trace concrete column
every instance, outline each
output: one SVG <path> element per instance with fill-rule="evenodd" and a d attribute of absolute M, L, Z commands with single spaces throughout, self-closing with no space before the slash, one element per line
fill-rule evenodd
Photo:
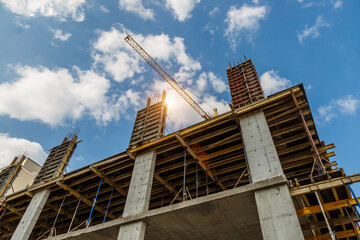
<path fill-rule="evenodd" d="M 285 184 L 280 186 L 257 191 L 254 193 L 258 211 L 262 232 L 264 240 L 277 240 L 281 239 L 285 240 L 289 239 L 296 240 L 304 239 L 300 225 L 292 200 L 288 186 Z M 278 176 L 283 176 L 286 180 L 267 122 L 264 114 L 262 111 L 239 120 L 242 133 L 243 141 L 247 156 L 247 161 L 248 168 L 251 174 L 251 178 L 252 182 L 256 182 L 272 178 Z"/>
<path fill-rule="evenodd" d="M 151 194 L 152 184 L 153 180 L 156 157 L 156 151 L 152 151 L 139 155 L 136 157 L 133 171 L 129 188 L 124 210 L 123 217 L 132 216 L 142 213 L 148 210 Z M 139 240 L 144 239 L 145 234 L 146 224 L 140 221 L 123 226 L 121 226 L 119 231 L 118 240 Z"/>
<path fill-rule="evenodd" d="M 38 219 L 47 200 L 52 190 L 48 189 L 43 190 L 43 191 L 35 193 L 23 216 L 22 217 L 13 235 L 12 236 L 11 240 L 25 240 L 29 239 L 33 229 Z"/>

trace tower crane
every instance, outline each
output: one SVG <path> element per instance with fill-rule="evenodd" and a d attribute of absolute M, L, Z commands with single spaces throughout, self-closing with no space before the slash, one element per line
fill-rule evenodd
<path fill-rule="evenodd" d="M 128 36 L 126 36 L 124 40 L 144 59 L 163 79 L 170 84 L 170 85 L 185 101 L 189 103 L 192 108 L 203 118 L 206 120 L 211 118 L 185 91 L 165 70 L 144 50 L 129 34 Z M 217 112 L 215 108 L 214 111 L 215 115 L 217 115 Z"/>

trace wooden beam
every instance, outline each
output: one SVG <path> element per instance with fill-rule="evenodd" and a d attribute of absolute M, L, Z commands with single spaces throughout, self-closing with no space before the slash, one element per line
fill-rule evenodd
<path fill-rule="evenodd" d="M 155 172 L 154 174 L 154 178 L 164 186 L 172 193 L 175 195 L 177 195 L 177 192 L 172 185 L 171 185 L 166 181 L 158 175 L 159 174 Z M 182 197 L 178 196 L 177 197 L 177 199 L 181 201 L 183 200 Z"/>
<path fill-rule="evenodd" d="M 345 185 L 343 184 L 360 182 L 360 173 L 356 173 L 358 174 L 355 174 L 343 177 L 335 178 L 330 179 L 325 181 L 315 183 L 302 186 L 298 187 L 296 187 L 290 190 L 292 196 L 309 193 L 315 191 L 320 191 L 328 189 L 334 187 L 342 186 Z"/>
<path fill-rule="evenodd" d="M 242 144 L 238 144 L 224 149 L 222 149 L 218 151 L 213 153 L 207 154 L 201 157 L 201 161 L 204 161 L 224 155 L 234 151 L 242 149 Z"/>
<path fill-rule="evenodd" d="M 250 113 L 253 111 L 261 109 L 286 97 L 290 96 L 291 92 L 292 91 L 296 93 L 300 91 L 301 92 L 300 86 L 295 86 L 290 89 L 285 90 L 275 94 L 267 98 L 262 99 L 254 103 L 235 110 L 236 117 L 242 117 L 246 114 Z M 222 114 L 218 116 L 194 125 L 185 129 L 181 131 L 181 136 L 187 136 L 192 134 L 200 129 L 205 129 L 208 127 L 218 123 L 219 122 L 229 120 L 231 119 L 232 112 L 230 110 L 229 112 Z M 176 133 L 173 133 L 157 139 L 156 139 L 135 148 L 128 150 L 132 153 L 143 151 L 147 149 L 153 148 L 159 145 L 164 144 L 171 143 Z"/>
<path fill-rule="evenodd" d="M 223 190 L 226 190 L 226 188 L 218 178 L 218 177 L 213 174 L 210 170 L 204 163 L 202 160 L 203 159 L 199 159 L 195 152 L 192 149 L 185 141 L 184 138 L 183 140 L 177 132 L 175 136 L 183 147 L 186 148 L 189 153 L 198 163 L 201 167 L 208 175 L 211 179 L 215 181 Z"/>
<path fill-rule="evenodd" d="M 1 206 L 5 208 L 13 213 L 17 214 L 17 215 L 21 216 L 23 215 L 20 211 L 15 208 L 10 204 L 5 201 L 7 200 L 2 200 L 4 201 L 0 201 L 0 206 Z"/>
<path fill-rule="evenodd" d="M 355 230 L 347 230 L 343 231 L 338 231 L 337 230 L 336 235 L 338 239 L 350 237 L 356 236 Z M 305 237 L 305 240 L 325 240 L 331 239 L 330 235 L 328 234 L 321 234 L 323 235 L 313 236 Z M 357 230 L 359 234 L 360 234 L 360 231 L 358 230 Z"/>
<path fill-rule="evenodd" d="M 100 178 L 103 178 L 104 181 L 111 186 L 117 191 L 121 194 L 126 197 L 128 193 L 119 186 L 114 183 L 114 181 L 109 178 L 102 172 L 95 167 L 91 166 L 90 165 L 90 170 Z"/>
<path fill-rule="evenodd" d="M 350 203 L 350 205 L 354 205 L 356 204 L 356 200 L 353 198 L 349 199 L 347 199 L 331 202 L 322 204 L 324 209 L 324 211 L 330 211 L 339 209 L 343 207 L 348 207 Z M 317 213 L 321 213 L 321 209 L 319 205 L 314 205 L 316 206 L 312 206 L 296 210 L 298 216 L 303 216 Z M 358 197 L 358 200 L 360 200 L 360 197 Z"/>
<path fill-rule="evenodd" d="M 61 181 L 57 181 L 56 184 L 60 187 L 69 192 L 74 196 L 78 198 L 78 199 L 81 198 L 81 202 L 82 201 L 89 206 L 92 206 L 93 204 L 93 202 L 73 189 L 68 186 L 63 182 Z M 95 205 L 94 209 L 103 214 L 107 213 L 106 212 L 106 210 L 96 205 Z M 112 214 L 113 213 L 108 213 L 108 216 L 113 219 L 114 219 L 118 218 Z"/>
<path fill-rule="evenodd" d="M 11 235 L 14 233 L 15 229 L 16 228 L 11 225 L 7 223 L 3 222 L 2 221 L 1 226 L 11 231 L 13 233 Z"/>
<path fill-rule="evenodd" d="M 326 228 L 327 226 L 325 221 L 322 221 L 318 222 L 312 222 L 308 224 L 302 224 L 301 227 L 303 231 L 307 231 L 314 230 L 322 228 Z M 329 219 L 330 226 L 331 225 L 333 226 L 347 224 L 351 224 L 351 219 L 350 221 L 349 217 L 337 217 L 339 218 L 335 218 Z M 350 215 L 355 223 L 356 222 L 360 221 L 360 220 L 354 213 Z"/>

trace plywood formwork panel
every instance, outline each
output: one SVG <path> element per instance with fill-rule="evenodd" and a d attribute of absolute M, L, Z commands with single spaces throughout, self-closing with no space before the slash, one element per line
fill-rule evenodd
<path fill-rule="evenodd" d="M 165 129 L 166 117 L 167 107 L 165 103 L 166 94 L 164 90 L 161 101 L 151 104 L 151 98 L 149 98 L 146 108 L 139 110 L 136 117 L 132 134 L 130 139 L 129 148 L 133 148 L 134 147 L 145 143 L 164 135 Z"/>
<path fill-rule="evenodd" d="M 264 96 L 260 83 L 257 73 L 253 64 L 250 59 L 236 66 L 227 69 L 227 74 L 230 90 L 232 102 L 234 108 L 239 108 L 243 106 L 259 100 L 264 98 Z"/>

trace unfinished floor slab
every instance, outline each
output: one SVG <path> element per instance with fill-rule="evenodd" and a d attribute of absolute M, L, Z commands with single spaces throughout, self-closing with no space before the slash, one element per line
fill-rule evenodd
<path fill-rule="evenodd" d="M 261 232 L 257 209 L 254 197 L 254 192 L 264 189 L 286 184 L 284 177 L 276 177 L 274 178 L 265 180 L 222 192 L 165 207 L 152 210 L 133 216 L 118 219 L 74 232 L 60 235 L 50 239 L 65 239 L 78 240 L 91 239 L 114 240 L 117 238 L 119 227 L 133 222 L 142 221 L 147 224 L 145 239 L 149 240 L 184 239 L 193 239 L 197 240 L 214 239 L 253 239 L 251 240 L 263 239 Z"/>

